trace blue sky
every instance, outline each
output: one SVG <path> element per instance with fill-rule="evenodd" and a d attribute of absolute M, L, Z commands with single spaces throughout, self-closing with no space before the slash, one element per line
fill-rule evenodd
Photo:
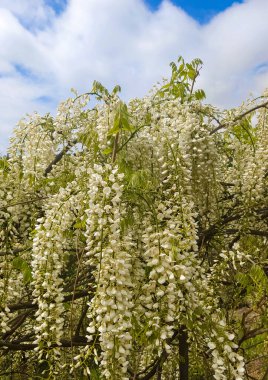
<path fill-rule="evenodd" d="M 42 114 L 50 112 L 55 115 L 58 102 L 71 96 L 70 91 L 72 87 L 81 92 L 89 91 L 93 81 L 98 80 L 109 88 L 117 84 L 121 85 L 124 100 L 145 95 L 153 85 L 163 77 L 168 77 L 170 73 L 169 63 L 181 55 L 188 61 L 199 56 L 204 63 L 197 85 L 205 90 L 208 102 L 220 107 L 234 107 L 251 95 L 258 96 L 268 85 L 268 47 L 267 43 L 268 27 L 267 19 L 268 9 L 268 0 L 225 1 L 221 0 L 163 0 L 71 0 L 0 0 L 0 153 L 5 151 L 13 128 L 19 119 L 26 114 L 36 111 Z"/>
<path fill-rule="evenodd" d="M 182 8 L 191 16 L 202 24 L 208 22 L 213 16 L 231 6 L 235 1 L 229 0 L 172 0 L 173 4 Z M 159 6 L 161 4 L 161 0 L 146 0 L 146 2 L 152 10 L 156 10 Z M 236 3 L 240 3 L 243 1 L 237 0 Z"/>
<path fill-rule="evenodd" d="M 66 0 L 45 0 L 46 4 L 51 7 L 55 10 L 56 14 L 59 14 L 63 12 L 66 7 L 68 1 Z"/>
<path fill-rule="evenodd" d="M 213 16 L 229 7 L 234 3 L 242 3 L 242 0 L 235 0 L 237 1 L 229 0 L 170 0 L 173 4 L 183 9 L 191 16 L 199 22 L 204 23 L 208 22 Z M 65 8 L 68 0 L 46 0 L 46 3 L 52 7 L 53 7 L 57 14 L 61 13 Z M 157 10 L 161 4 L 162 0 L 145 0 L 145 2 L 149 7 L 153 11 Z"/>

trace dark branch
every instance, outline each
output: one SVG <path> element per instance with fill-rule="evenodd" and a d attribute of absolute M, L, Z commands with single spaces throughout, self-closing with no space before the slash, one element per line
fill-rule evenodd
<path fill-rule="evenodd" d="M 167 360 L 168 356 L 168 354 L 165 349 L 163 351 L 160 356 L 157 360 L 154 365 L 151 369 L 144 377 L 138 379 L 141 380 L 148 380 L 150 379 L 157 373 L 158 369 L 162 367 L 163 363 Z M 179 333 L 179 330 L 176 330 L 173 334 L 173 336 L 169 339 L 167 339 L 167 343 L 169 344 L 173 342 L 175 340 Z"/>
<path fill-rule="evenodd" d="M 15 324 L 14 322 L 12 328 L 5 333 L 1 338 L 4 340 L 5 340 L 15 333 L 17 330 L 24 322 L 27 318 L 32 312 L 31 310 L 26 312 L 25 312 L 21 314 L 15 318 Z"/>
<path fill-rule="evenodd" d="M 250 331 L 241 338 L 238 343 L 240 345 L 245 341 L 249 339 L 253 338 L 259 335 L 261 335 L 265 333 L 268 333 L 268 328 L 257 328 L 255 329 Z"/>
<path fill-rule="evenodd" d="M 62 151 L 57 154 L 54 159 L 48 166 L 45 170 L 44 175 L 47 176 L 51 171 L 54 165 L 56 165 L 69 150 L 79 141 L 76 140 L 74 140 L 70 142 L 62 149 Z"/>
<path fill-rule="evenodd" d="M 31 343 L 22 344 L 14 342 L 7 342 L 3 340 L 0 340 L 0 349 L 7 349 L 11 351 L 26 351 L 35 349 L 38 345 L 39 344 Z M 82 336 L 77 337 L 77 335 L 70 340 L 62 339 L 60 341 L 61 345 L 53 344 L 49 348 L 61 347 L 65 348 L 69 348 L 75 346 L 86 346 L 88 343 L 86 338 Z"/>
<path fill-rule="evenodd" d="M 12 312 L 19 310 L 26 309 L 37 309 L 38 307 L 38 305 L 31 302 L 27 302 L 29 303 L 25 303 L 11 304 L 6 306 L 10 309 L 11 313 Z M 85 297 L 89 296 L 88 295 L 88 291 L 84 290 L 83 290 L 73 294 L 72 294 L 65 296 L 63 302 L 68 302 L 77 299 Z"/>
<path fill-rule="evenodd" d="M 231 234 L 235 234 L 239 231 L 236 229 L 228 229 L 224 230 L 223 228 L 229 224 L 231 222 L 238 220 L 242 217 L 243 212 L 240 212 L 234 215 L 226 215 L 222 217 L 220 221 L 210 226 L 209 228 L 202 232 L 200 234 L 198 245 L 200 247 L 212 238 L 221 231 L 221 233 Z M 266 208 L 262 208 L 264 209 L 252 210 L 252 213 L 255 213 L 265 219 L 268 215 L 268 209 Z M 267 236 L 267 232 L 265 231 L 259 231 L 254 229 L 250 229 L 250 230 L 244 232 L 247 234 L 262 236 Z"/>
<path fill-rule="evenodd" d="M 19 253 L 28 251 L 32 248 L 28 247 L 30 248 L 25 248 L 15 249 L 12 251 L 0 251 L 0 257 L 3 256 L 10 255 L 14 255 L 14 256 L 18 254 Z"/>
<path fill-rule="evenodd" d="M 256 106 L 246 111 L 234 118 L 233 122 L 234 122 L 238 121 L 242 119 L 249 114 L 261 108 L 266 108 L 268 104 L 268 101 L 266 101 L 266 102 Z M 228 126 L 229 123 L 223 123 L 218 126 L 210 132 L 211 135 L 215 133 L 219 130 L 224 128 Z"/>
<path fill-rule="evenodd" d="M 87 304 L 84 309 L 85 310 L 83 310 L 78 322 L 75 333 L 75 336 L 79 336 L 80 330 L 82 326 L 84 319 L 86 318 L 87 312 L 89 308 L 89 307 Z"/>
<path fill-rule="evenodd" d="M 34 199 L 32 199 L 25 201 L 18 202 L 9 204 L 8 208 L 9 207 L 13 207 L 14 206 L 27 204 L 31 203 L 40 202 L 42 200 L 50 198 L 47 195 L 46 197 L 42 197 Z M 0 208 L 0 210 L 4 210 L 6 209 L 6 205 L 5 207 Z"/>

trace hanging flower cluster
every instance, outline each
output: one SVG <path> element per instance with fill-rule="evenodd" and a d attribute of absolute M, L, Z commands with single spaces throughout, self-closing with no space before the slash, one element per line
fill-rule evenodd
<path fill-rule="evenodd" d="M 44 171 L 55 155 L 56 149 L 56 143 L 53 139 L 52 132 L 52 119 L 48 114 L 46 117 L 42 117 L 36 113 L 26 119 L 21 120 L 16 128 L 16 132 L 11 139 L 11 144 L 9 148 L 9 154 L 15 168 L 18 176 L 20 172 L 23 177 L 23 182 L 31 187 L 32 187 L 39 178 L 43 176 Z"/>
<path fill-rule="evenodd" d="M 121 222 L 125 215 L 125 206 L 122 201 L 123 181 L 123 174 L 118 172 L 118 168 L 107 165 L 103 167 L 95 164 L 88 183 L 88 191 L 89 207 L 86 211 L 87 217 L 86 224 L 87 252 L 89 268 L 95 268 L 94 273 L 96 284 L 96 292 L 89 306 L 88 319 L 91 321 L 87 329 L 89 342 L 94 340 L 95 333 L 99 333 L 100 345 L 102 349 L 101 364 L 104 376 L 109 379 L 115 379 L 119 377 L 123 379 L 129 379 L 126 376 L 131 345 L 131 311 L 133 307 L 133 294 L 130 274 L 131 266 L 131 254 L 132 242 L 127 235 L 123 237 Z"/>
<path fill-rule="evenodd" d="M 16 214 L 17 208 L 9 206 L 13 199 L 13 192 L 11 184 L 6 181 L 6 174 L 3 169 L 0 172 L 0 182 L 1 180 L 0 189 L 0 280 L 0 318 L 1 316 L 0 329 L 1 333 L 4 334 L 11 329 L 8 322 L 12 315 L 8 306 L 8 304 L 11 300 L 19 298 L 20 294 L 20 285 L 17 276 L 9 275 L 12 271 L 12 259 L 11 251 L 18 234 L 18 228 L 17 224 L 18 218 Z"/>
<path fill-rule="evenodd" d="M 118 97 L 118 85 L 110 92 L 95 81 L 91 93 L 71 98 L 60 104 L 56 117 L 34 115 L 20 122 L 14 133 L 7 158 L 1 158 L 0 211 L 0 300 L 1 332 L 0 347 L 8 352 L 0 360 L 1 369 L 29 373 L 34 378 L 67 379 L 146 380 L 159 378 L 182 380 L 182 372 L 220 380 L 245 380 L 246 366 L 241 347 L 247 357 L 247 348 L 242 344 L 257 332 L 248 335 L 237 314 L 242 300 L 248 309 L 263 308 L 267 301 L 265 267 L 267 260 L 267 95 L 262 96 L 263 103 L 248 103 L 230 112 L 223 112 L 201 102 L 203 92 L 192 91 L 200 63 L 197 59 L 189 66 L 172 64 L 172 79 L 143 99 L 135 99 L 126 104 Z M 237 282 L 242 281 L 248 295 L 252 290 L 245 281 L 251 264 L 257 266 L 261 290 L 258 302 L 238 290 Z M 88 102 L 94 95 L 101 102 L 90 108 Z M 11 369 L 11 350 L 27 353 L 16 355 Z M 256 113 L 258 121 L 255 126 L 250 122 L 249 115 Z M 229 303 L 231 293 L 236 299 Z M 259 331 L 266 331 L 264 324 Z"/>
<path fill-rule="evenodd" d="M 34 288 L 33 295 L 38 307 L 36 314 L 35 312 L 36 322 L 34 327 L 36 336 L 35 344 L 37 344 L 38 356 L 40 360 L 48 361 L 54 374 L 57 374 L 54 363 L 55 360 L 59 359 L 60 353 L 61 339 L 63 335 L 64 322 L 63 289 L 63 280 L 61 276 L 64 265 L 64 252 L 69 246 L 68 232 L 74 220 L 74 216 L 72 212 L 75 208 L 75 202 L 72 193 L 74 190 L 74 185 L 72 182 L 69 187 L 65 189 L 61 188 L 58 193 L 51 200 L 48 205 L 44 216 L 38 219 L 36 229 L 35 235 L 33 239 L 33 255 L 32 266 L 33 284 Z"/>

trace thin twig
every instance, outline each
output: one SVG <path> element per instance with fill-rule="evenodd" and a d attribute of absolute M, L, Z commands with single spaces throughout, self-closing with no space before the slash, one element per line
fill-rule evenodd
<path fill-rule="evenodd" d="M 266 102 L 256 106 L 246 111 L 234 118 L 235 119 L 231 122 L 235 122 L 240 120 L 246 116 L 247 115 L 261 108 L 266 108 L 267 104 L 268 106 L 268 101 L 266 101 Z M 221 124 L 210 132 L 211 135 L 215 133 L 219 130 L 224 128 L 227 127 L 229 123 L 224 123 L 222 124 Z"/>
<path fill-rule="evenodd" d="M 8 342 L 1 340 L 0 341 L 0 348 L 4 349 L 8 349 L 12 351 L 26 351 L 35 349 L 39 345 L 34 343 L 18 344 L 15 342 Z M 59 347 L 69 348 L 72 346 L 86 346 L 88 343 L 86 337 L 82 336 L 77 337 L 77 336 L 72 338 L 72 340 L 61 339 L 60 341 L 60 345 L 58 344 L 51 344 L 50 349 L 52 348 Z"/>

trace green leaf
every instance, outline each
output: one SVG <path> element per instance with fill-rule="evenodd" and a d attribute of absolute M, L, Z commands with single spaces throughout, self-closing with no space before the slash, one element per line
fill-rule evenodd
<path fill-rule="evenodd" d="M 254 148 L 257 139 L 256 134 L 256 132 L 253 126 L 252 127 L 251 118 L 249 117 L 245 117 L 236 125 L 231 129 L 238 140 L 246 144 L 252 145 Z"/>
<path fill-rule="evenodd" d="M 118 85 L 116 85 L 112 91 L 113 94 L 117 94 L 117 93 L 121 92 L 121 87 Z"/>
<path fill-rule="evenodd" d="M 101 374 L 99 369 L 95 367 L 91 368 L 90 369 L 90 379 L 95 380 L 100 380 L 101 378 Z"/>
<path fill-rule="evenodd" d="M 185 65 L 183 62 L 179 67 L 178 70 L 179 75 L 182 75 L 180 74 L 184 71 Z"/>
<path fill-rule="evenodd" d="M 25 284 L 32 282 L 33 279 L 31 269 L 27 264 L 27 268 L 26 266 L 23 270 L 23 280 Z"/>
<path fill-rule="evenodd" d="M 188 76 L 191 80 L 195 80 L 197 75 L 197 72 L 193 69 L 191 68 L 188 72 Z"/>
<path fill-rule="evenodd" d="M 150 125 L 151 123 L 152 117 L 151 113 L 147 113 L 145 116 L 145 125 Z"/>
<path fill-rule="evenodd" d="M 201 100 L 205 98 L 205 94 L 203 90 L 199 90 L 192 95 L 192 87 L 191 83 L 193 83 L 199 74 L 199 70 L 202 63 L 201 59 L 195 59 L 189 63 L 185 63 L 182 57 L 179 57 L 178 60 L 179 67 L 173 62 L 169 63 L 172 70 L 171 78 L 168 84 L 163 85 L 161 89 L 157 93 L 160 97 L 164 97 L 164 93 L 168 93 L 179 99 L 182 104 L 187 98 L 189 100 L 194 99 Z"/>
<path fill-rule="evenodd" d="M 172 70 L 172 72 L 176 72 L 177 70 L 177 66 L 173 61 L 172 63 L 171 61 L 170 66 Z"/>
<path fill-rule="evenodd" d="M 26 284 L 32 281 L 32 276 L 31 269 L 27 262 L 21 258 L 19 257 L 15 257 L 12 262 L 13 268 L 20 271 L 23 275 L 23 280 L 25 284 Z"/>
<path fill-rule="evenodd" d="M 24 260 L 22 258 L 18 257 L 16 257 L 15 259 L 14 257 L 12 264 L 14 268 L 14 269 L 21 270 L 22 268 L 22 264 L 23 266 Z"/>
<path fill-rule="evenodd" d="M 101 152 L 105 155 L 108 155 L 112 153 L 113 149 L 112 147 L 108 147 L 106 148 Z"/>
<path fill-rule="evenodd" d="M 117 106 L 115 112 L 114 123 L 113 127 L 109 130 L 108 135 L 108 136 L 115 135 L 121 130 L 132 131 L 132 128 L 129 122 L 129 118 L 127 106 L 124 102 L 120 101 Z"/>
<path fill-rule="evenodd" d="M 104 94 L 106 97 L 110 97 L 110 95 L 107 89 L 99 82 L 95 80 L 93 83 L 93 86 L 91 92 L 96 93 L 101 96 L 100 97 L 101 99 Z"/>
<path fill-rule="evenodd" d="M 193 62 L 191 62 L 194 67 L 197 67 L 202 65 L 203 63 L 203 61 L 201 59 L 197 58 L 196 58 L 191 61 Z"/>
<path fill-rule="evenodd" d="M 74 228 L 79 229 L 84 229 L 86 225 L 86 221 L 84 218 L 83 220 L 79 220 L 74 224 Z"/>
<path fill-rule="evenodd" d="M 201 89 L 198 89 L 200 90 L 196 90 L 194 93 L 194 96 L 196 100 L 202 100 L 206 98 L 205 92 Z"/>
<path fill-rule="evenodd" d="M 97 138 L 97 134 L 95 129 L 93 125 L 89 124 L 87 128 L 87 131 L 82 133 L 79 133 L 77 138 L 78 142 L 85 146 L 89 148 L 90 147 L 96 142 Z"/>
<path fill-rule="evenodd" d="M 8 172 L 9 168 L 8 160 L 4 157 L 0 159 L 0 170 L 3 170 L 4 172 Z"/>

